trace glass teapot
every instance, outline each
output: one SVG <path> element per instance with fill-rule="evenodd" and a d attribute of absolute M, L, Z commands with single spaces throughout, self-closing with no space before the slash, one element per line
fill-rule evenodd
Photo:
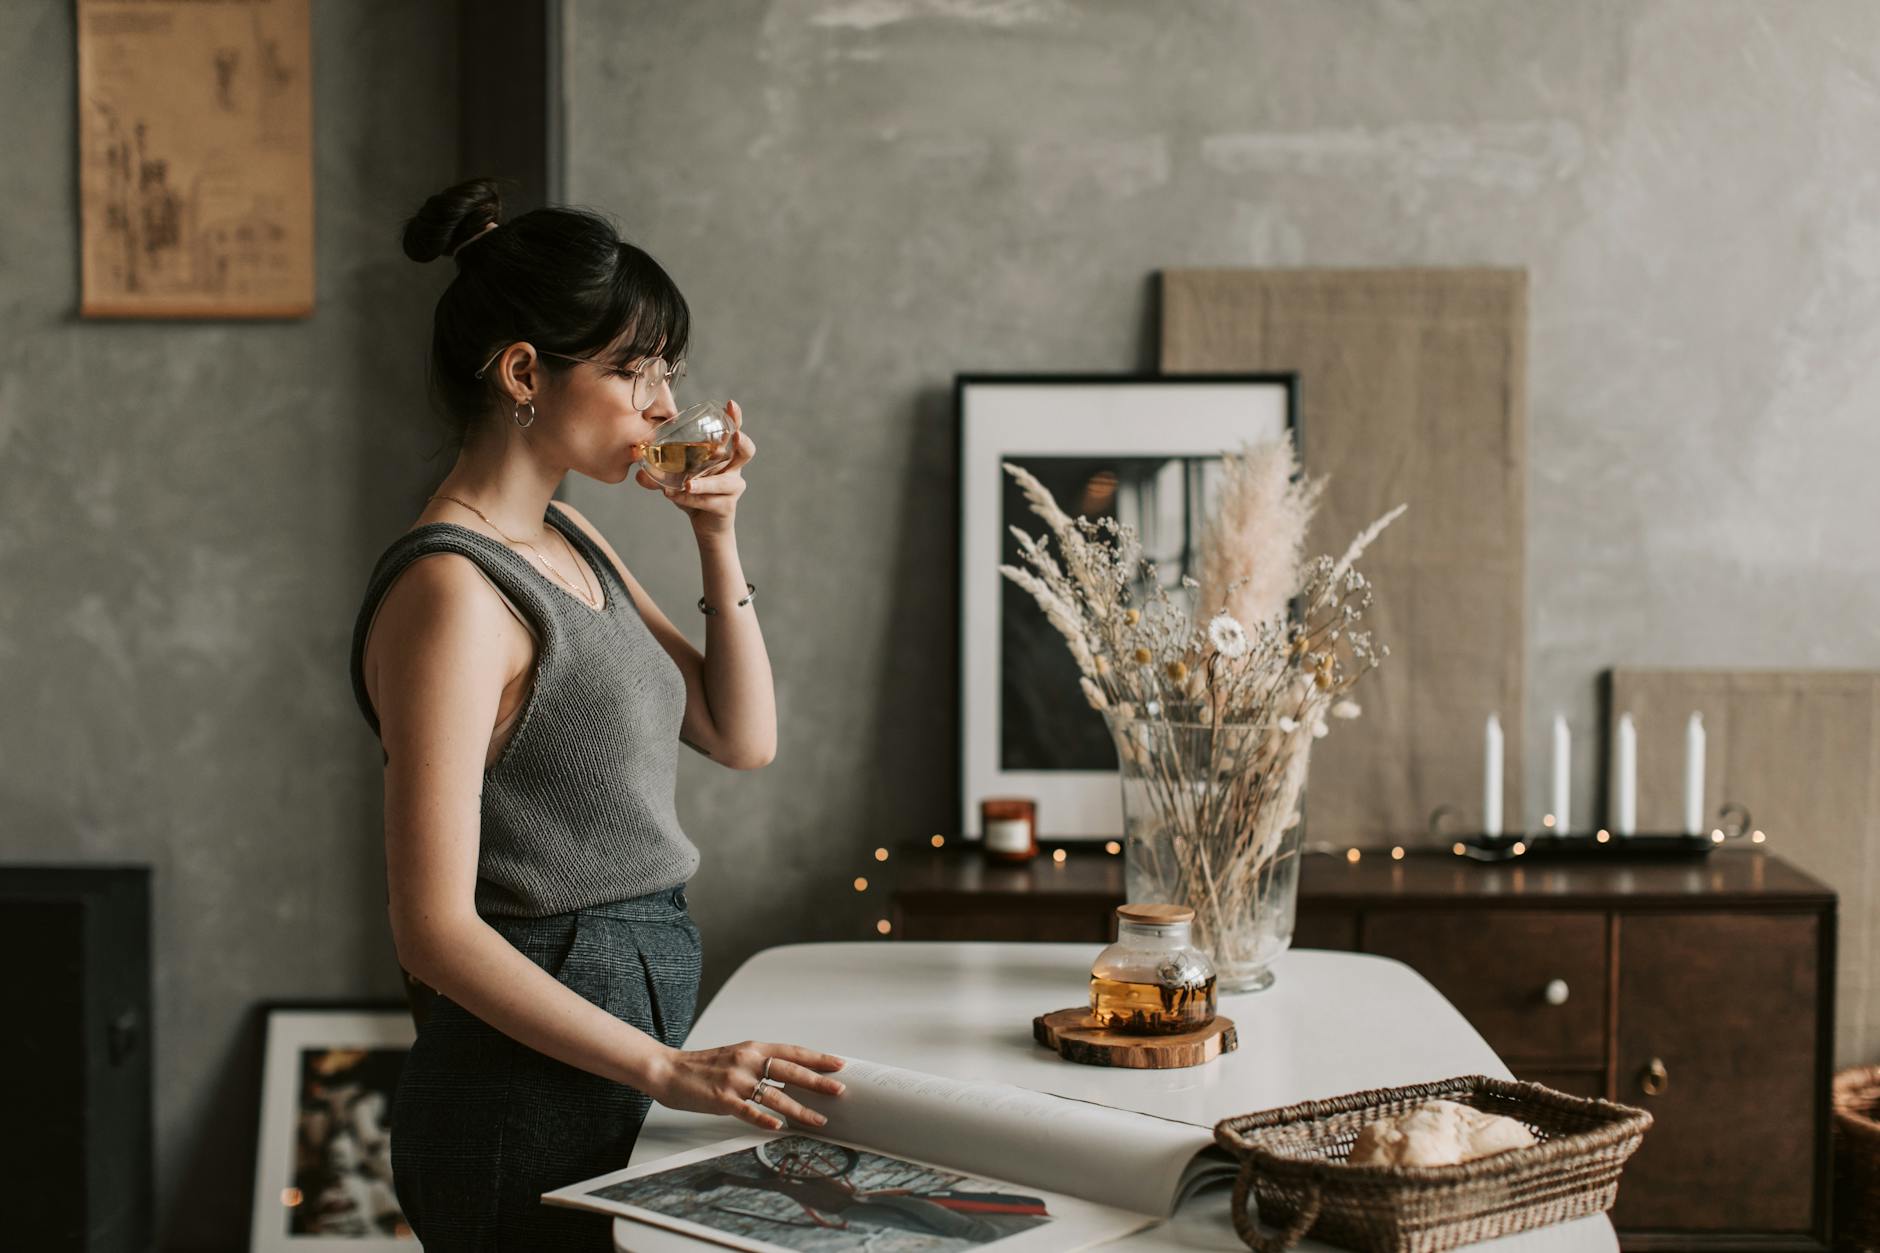
<path fill-rule="evenodd" d="M 1118 939 L 1100 952 L 1091 969 L 1090 1002 L 1093 1024 L 1107 1029 L 1138 1034 L 1174 1034 L 1202 1029 L 1215 1018 L 1217 1010 L 1216 972 L 1208 956 L 1191 942 L 1193 909 L 1186 906 L 1132 903 L 1117 907 Z"/>

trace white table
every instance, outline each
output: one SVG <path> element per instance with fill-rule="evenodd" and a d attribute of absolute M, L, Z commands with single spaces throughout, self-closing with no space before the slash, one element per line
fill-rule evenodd
<path fill-rule="evenodd" d="M 782 946 L 757 953 L 738 969 L 695 1023 L 686 1045 L 697 1048 L 754 1040 L 797 1043 L 826 1051 L 958 1078 L 988 1079 L 1211 1127 L 1223 1117 L 1354 1091 L 1474 1074 L 1509 1077 L 1506 1067 L 1462 1016 L 1418 974 L 1400 963 L 1372 956 L 1304 950 L 1287 953 L 1276 966 L 1277 983 L 1265 993 L 1222 997 L 1221 1010 L 1238 1025 L 1239 1049 L 1204 1067 L 1163 1071 L 1116 1070 L 1071 1064 L 1033 1043 L 1032 1017 L 1082 1001 L 1095 946 L 1082 944 L 902 943 L 866 942 Z M 1103 1247 L 1114 1250 L 1245 1249 L 1232 1228 L 1228 1189 L 1200 1193 L 1171 1220 Z M 750 1131 L 747 1123 L 653 1107 L 632 1156 L 637 1164 Z M 1603 1214 L 1473 1246 L 1498 1253 L 1616 1253 L 1618 1241 Z M 613 1226 L 616 1248 L 634 1253 L 698 1253 L 713 1246 L 622 1219 Z M 1331 1247 L 1304 1240 L 1302 1251 Z"/>

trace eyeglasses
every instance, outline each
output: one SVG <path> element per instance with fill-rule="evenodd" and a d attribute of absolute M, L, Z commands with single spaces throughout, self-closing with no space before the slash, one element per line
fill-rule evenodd
<path fill-rule="evenodd" d="M 683 360 L 676 365 L 670 365 L 661 357 L 647 358 L 631 370 L 624 370 L 608 362 L 537 349 L 541 355 L 592 365 L 615 376 L 632 380 L 631 402 L 636 409 L 644 410 L 652 405 L 662 387 L 673 385 L 685 376 L 687 367 Z M 503 345 L 472 376 L 481 380 L 489 368 L 509 345 Z"/>

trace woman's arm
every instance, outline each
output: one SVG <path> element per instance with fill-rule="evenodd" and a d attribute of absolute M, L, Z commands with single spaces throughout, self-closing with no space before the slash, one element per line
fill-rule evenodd
<path fill-rule="evenodd" d="M 755 442 L 740 432 L 738 455 L 726 470 L 695 480 L 691 491 L 665 493 L 690 518 L 699 550 L 705 603 L 718 612 L 705 616 L 706 647 L 702 655 L 648 596 L 598 530 L 570 504 L 556 502 L 602 549 L 631 593 L 651 631 L 675 661 L 686 679 L 687 705 L 681 731 L 681 740 L 722 764 L 739 769 L 761 768 L 775 757 L 777 735 L 773 678 L 754 602 L 740 607 L 736 603 L 746 597 L 746 581 L 739 557 L 733 525 L 737 503 L 746 486 L 741 470 L 755 453 Z M 640 482 L 659 490 L 658 485 L 642 474 Z"/>
<path fill-rule="evenodd" d="M 417 561 L 389 590 L 376 622 L 376 707 L 385 753 L 386 856 L 390 919 L 397 956 L 404 969 L 512 1039 L 578 1068 L 635 1087 L 668 1106 L 737 1116 L 769 1130 L 782 1125 L 773 1115 L 746 1102 L 767 1057 L 784 1059 L 771 1074 L 801 1087 L 838 1093 L 841 1085 L 819 1073 L 841 1066 L 833 1056 L 790 1045 L 745 1043 L 725 1048 L 682 1052 L 666 1046 L 560 984 L 476 915 L 474 904 L 484 763 L 504 684 L 508 611 L 467 557 L 442 554 Z M 785 1094 L 766 1096 L 771 1109 L 814 1126 L 816 1118 Z"/>

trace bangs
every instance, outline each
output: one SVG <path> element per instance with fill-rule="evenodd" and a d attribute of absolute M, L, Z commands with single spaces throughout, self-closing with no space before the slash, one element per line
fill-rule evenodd
<path fill-rule="evenodd" d="M 618 244 L 618 260 L 607 296 L 607 310 L 595 330 L 608 338 L 594 349 L 620 367 L 637 358 L 659 356 L 674 364 L 683 359 L 689 346 L 689 307 L 676 285 L 653 258 L 637 247 L 624 243 Z"/>

